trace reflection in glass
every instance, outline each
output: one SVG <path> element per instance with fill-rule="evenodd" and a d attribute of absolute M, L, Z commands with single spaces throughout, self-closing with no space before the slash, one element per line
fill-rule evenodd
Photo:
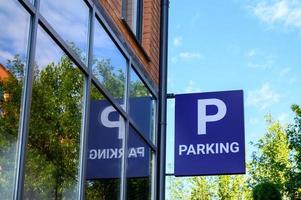
<path fill-rule="evenodd" d="M 82 108 L 83 86 L 83 77 L 80 71 L 72 62 L 58 47 L 48 36 L 39 26 L 37 37 L 36 62 L 34 72 L 32 98 L 27 149 L 24 192 L 24 199 L 77 199 L 78 178 L 79 151 L 81 124 Z"/>
<path fill-rule="evenodd" d="M 89 14 L 89 10 L 87 6 L 83 0 L 63 0 L 65 1 L 57 0 L 41 0 L 40 10 L 42 14 L 47 20 L 50 24 L 61 36 L 69 45 L 74 51 L 82 60 L 83 62 L 87 63 L 88 29 Z"/>
<path fill-rule="evenodd" d="M 154 141 L 154 137 L 155 123 L 154 124 L 155 116 L 155 112 L 156 106 L 155 101 L 151 94 L 132 67 L 130 69 L 130 84 L 129 88 L 130 92 L 130 106 L 129 113 L 132 118 L 135 122 L 140 130 L 142 131 L 144 135 Z"/>
<path fill-rule="evenodd" d="M 132 127 L 130 127 L 128 138 L 128 147 L 127 170 L 127 199 L 132 200 L 136 200 L 145 199 L 143 200 L 151 199 L 151 194 L 153 179 L 152 181 L 153 159 L 152 152 L 149 146 L 146 144 Z"/>
<path fill-rule="evenodd" d="M 4 0 L 0 0 L 0 19 L 1 23 L 0 30 L 0 193 L 1 199 L 12 199 L 14 179 L 14 173 L 16 162 L 16 152 L 18 135 L 22 90 L 26 67 L 26 58 L 28 35 L 30 16 L 19 4 L 17 1 L 13 0 L 8 1 Z"/>
<path fill-rule="evenodd" d="M 125 89 L 125 80 L 127 61 L 121 53 L 97 19 L 95 19 L 95 23 L 94 30 L 95 28 L 94 39 L 94 55 L 93 74 L 116 99 L 120 99 L 122 104 L 124 103 Z"/>
<path fill-rule="evenodd" d="M 87 166 L 86 177 L 87 177 L 85 194 L 86 192 L 86 199 L 119 199 L 120 195 L 121 162 L 123 157 L 122 146 L 125 131 L 125 124 L 124 120 L 96 88 L 93 84 L 92 86 L 91 93 L 91 98 L 89 122 L 88 145 Z"/>

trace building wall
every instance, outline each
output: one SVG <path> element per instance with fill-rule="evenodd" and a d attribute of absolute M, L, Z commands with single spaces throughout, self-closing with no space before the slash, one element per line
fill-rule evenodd
<path fill-rule="evenodd" d="M 158 87 L 159 73 L 159 57 L 160 35 L 160 0 L 143 0 L 143 11 L 142 34 L 142 43 L 140 44 L 137 42 L 126 25 L 122 20 L 122 0 L 100 0 L 100 4 L 101 4 L 116 26 L 117 30 L 120 32 L 124 39 L 133 51 L 137 58 L 142 64 L 151 79 Z"/>

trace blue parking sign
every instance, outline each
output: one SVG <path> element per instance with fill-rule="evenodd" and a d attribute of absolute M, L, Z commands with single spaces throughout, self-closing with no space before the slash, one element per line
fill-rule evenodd
<path fill-rule="evenodd" d="M 211 92 L 206 93 L 184 94 L 176 95 L 175 102 L 175 176 L 215 175 L 228 174 L 241 174 L 245 173 L 245 150 L 244 127 L 243 90 L 237 90 L 235 91 Z"/>

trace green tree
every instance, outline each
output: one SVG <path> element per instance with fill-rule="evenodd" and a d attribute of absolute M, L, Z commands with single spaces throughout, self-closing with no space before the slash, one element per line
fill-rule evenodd
<path fill-rule="evenodd" d="M 172 200 L 177 200 L 190 199 L 189 189 L 190 188 L 186 186 L 190 184 L 189 183 L 190 178 L 182 177 L 176 177 L 168 176 L 167 179 L 167 183 L 169 192 L 169 196 L 166 198 Z"/>
<path fill-rule="evenodd" d="M 211 182 L 205 177 L 194 177 L 190 179 L 191 187 L 192 185 L 191 194 L 191 200 L 211 200 L 213 196 L 213 186 Z"/>
<path fill-rule="evenodd" d="M 246 182 L 244 176 L 239 175 L 235 175 L 229 176 L 231 175 L 227 175 L 223 176 L 218 176 L 216 181 L 217 189 L 217 195 L 218 199 L 225 200 L 247 199 L 250 199 L 250 192 L 248 188 L 246 186 Z"/>
<path fill-rule="evenodd" d="M 292 105 L 291 108 L 295 115 L 294 123 L 288 126 L 287 130 L 286 130 L 288 135 L 289 141 L 289 147 L 292 152 L 293 165 L 291 169 L 289 170 L 288 175 L 288 179 L 286 184 L 287 192 L 291 199 L 301 199 L 301 109 L 299 105 Z"/>
<path fill-rule="evenodd" d="M 279 189 L 281 193 L 285 196 L 285 191 L 286 175 L 291 166 L 291 162 L 289 158 L 290 151 L 289 146 L 287 134 L 282 126 L 279 121 L 274 121 L 269 114 L 266 119 L 267 125 L 266 134 L 254 145 L 257 147 L 257 151 L 252 153 L 252 160 L 250 164 L 249 172 L 251 177 L 250 179 L 250 183 L 252 187 L 260 183 L 269 182 L 275 184 Z"/>
<path fill-rule="evenodd" d="M 277 185 L 267 182 L 263 182 L 265 183 L 260 183 L 254 187 L 253 192 L 253 199 L 256 200 L 281 200 L 281 194 Z"/>

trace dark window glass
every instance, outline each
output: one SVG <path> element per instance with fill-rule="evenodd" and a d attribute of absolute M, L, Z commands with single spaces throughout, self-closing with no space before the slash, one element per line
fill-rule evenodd
<path fill-rule="evenodd" d="M 50 24 L 61 36 L 73 50 L 81 59 L 83 62 L 87 63 L 88 31 L 89 14 L 89 10 L 86 4 L 81 0 L 41 0 L 40 10 L 42 14 L 47 20 Z"/>
<path fill-rule="evenodd" d="M 77 199 L 79 179 L 79 155 L 82 109 L 83 86 L 84 82 L 82 73 L 48 36 L 39 26 L 37 37 L 36 62 L 34 72 L 30 122 L 27 149 L 24 192 L 24 199 Z"/>
<path fill-rule="evenodd" d="M 143 0 L 123 0 L 123 17 L 132 31 L 135 36 L 140 40 L 141 35 L 142 17 L 142 10 Z"/>
<path fill-rule="evenodd" d="M 125 84 L 126 68 L 127 64 L 126 60 L 114 43 L 108 34 L 103 28 L 101 24 L 95 19 L 94 45 L 94 57 L 93 70 L 93 74 L 104 86 L 112 95 L 115 98 L 119 101 L 122 106 L 124 104 L 125 90 Z"/>
<path fill-rule="evenodd" d="M 119 199 L 120 195 L 121 166 L 123 154 L 122 147 L 125 130 L 125 122 L 124 120 L 113 107 L 93 85 L 92 84 L 91 95 L 90 114 L 89 118 L 88 149 L 86 178 L 87 176 L 85 195 L 86 193 L 86 199 Z"/>
<path fill-rule="evenodd" d="M 30 20 L 30 15 L 21 6 L 16 0 L 12 0 L 8 1 L 4 0 L 0 0 L 0 19 L 1 23 L 0 30 L 0 193 L 1 199 L 13 199 L 13 192 L 16 164 L 16 152 L 18 140 L 18 133 L 20 116 L 21 110 L 20 112 L 21 99 L 27 59 L 26 55 L 27 51 L 28 36 Z"/>
<path fill-rule="evenodd" d="M 130 127 L 128 138 L 128 146 L 127 169 L 127 199 L 132 200 L 136 200 L 145 199 L 143 200 L 151 199 L 153 186 L 153 175 L 152 177 L 153 171 L 153 153 L 150 147 L 146 144 L 132 127 Z"/>
<path fill-rule="evenodd" d="M 146 87 L 132 67 L 130 69 L 130 87 L 129 85 L 130 97 L 129 102 L 130 104 L 129 109 L 129 113 L 132 118 L 135 122 L 140 130 L 142 131 L 144 135 L 153 141 L 154 141 L 155 121 L 156 102 L 149 91 L 147 87 Z"/>

